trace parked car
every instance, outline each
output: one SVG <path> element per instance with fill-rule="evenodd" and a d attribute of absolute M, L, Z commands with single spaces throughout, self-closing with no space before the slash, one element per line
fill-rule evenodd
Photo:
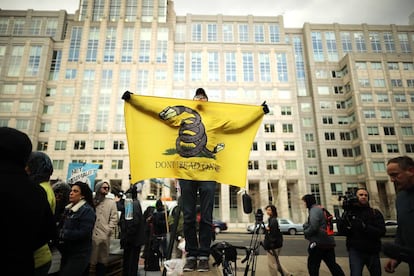
<path fill-rule="evenodd" d="M 296 235 L 298 233 L 303 233 L 303 224 L 294 223 L 289 219 L 282 218 L 278 218 L 279 226 L 281 232 L 284 233 L 292 235 Z M 254 224 L 248 225 L 247 230 L 250 233 L 258 233 L 258 231 L 263 231 L 260 233 L 264 233 L 264 229 L 269 224 L 265 223 L 261 223 L 263 224 Z"/>
<path fill-rule="evenodd" d="M 395 236 L 397 231 L 397 227 L 398 225 L 396 220 L 385 220 L 385 224 L 386 230 L 385 236 Z"/>
<path fill-rule="evenodd" d="M 227 223 L 220 220 L 213 220 L 213 228 L 215 233 L 217 234 L 228 229 Z"/>

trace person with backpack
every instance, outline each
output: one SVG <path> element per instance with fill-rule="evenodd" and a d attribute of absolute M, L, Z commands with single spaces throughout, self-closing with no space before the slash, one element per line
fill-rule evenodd
<path fill-rule="evenodd" d="M 280 263 L 279 256 L 281 249 L 283 245 L 283 236 L 279 228 L 277 217 L 277 210 L 275 206 L 271 204 L 266 206 L 265 210 L 268 217 L 268 225 L 266 228 L 265 238 L 263 242 L 263 247 L 267 252 L 268 266 L 270 275 L 278 275 L 279 272 L 283 276 L 291 276 L 292 274 Z"/>
<path fill-rule="evenodd" d="M 364 266 L 366 266 L 371 276 L 381 276 L 381 270 L 380 254 L 381 248 L 381 238 L 385 233 L 385 222 L 382 213 L 377 209 L 371 208 L 369 204 L 369 196 L 368 191 L 364 188 L 357 189 L 355 194 L 356 198 L 355 203 L 347 207 L 343 216 L 337 221 L 339 235 L 343 235 L 346 236 L 346 246 L 348 251 L 351 276 L 361 276 L 363 271 Z"/>
<path fill-rule="evenodd" d="M 304 235 L 307 240 L 309 240 L 307 265 L 309 274 L 311 276 L 318 276 L 321 262 L 323 260 L 332 274 L 336 276 L 343 276 L 345 275 L 342 269 L 336 261 L 335 252 L 335 247 L 336 245 L 333 233 L 330 229 L 326 215 L 323 207 L 317 204 L 314 195 L 310 194 L 306 194 L 302 198 L 309 212 L 308 221 L 304 225 Z"/>

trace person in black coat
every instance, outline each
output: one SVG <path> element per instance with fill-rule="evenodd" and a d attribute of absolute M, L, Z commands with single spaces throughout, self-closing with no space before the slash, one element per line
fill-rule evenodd
<path fill-rule="evenodd" d="M 141 205 L 137 197 L 137 192 L 136 185 L 133 185 L 126 193 L 126 194 L 130 193 L 133 200 L 133 218 L 129 220 L 125 220 L 125 212 L 121 213 L 120 224 L 121 231 L 120 234 L 120 239 L 121 247 L 123 250 L 123 275 L 127 276 L 132 275 L 137 275 L 138 271 L 138 267 L 139 259 L 141 248 L 145 241 L 144 228 L 145 222 L 142 211 Z"/>
<path fill-rule="evenodd" d="M 44 190 L 38 184 L 31 181 L 25 170 L 26 163 L 32 150 L 32 144 L 28 136 L 24 133 L 16 129 L 5 127 L 0 127 L 0 178 L 3 184 L 2 199 L 3 199 L 4 213 L 7 217 L 7 224 L 3 228 L 3 236 L 2 247 L 5 253 L 5 257 L 1 258 L 0 266 L 3 275 L 34 275 L 34 261 L 33 254 L 36 249 L 53 239 L 56 233 L 56 226 L 54 222 L 53 215 Z"/>
<path fill-rule="evenodd" d="M 382 271 L 380 259 L 381 243 L 381 237 L 384 236 L 386 230 L 383 215 L 378 209 L 371 208 L 369 204 L 369 196 L 368 191 L 364 188 L 359 188 L 355 194 L 355 202 L 349 206 L 343 206 L 346 210 L 341 218 L 337 223 L 339 235 L 346 235 L 346 245 L 348 252 L 351 275 L 355 276 L 362 275 L 362 274 L 365 265 L 372 276 L 380 276 Z"/>

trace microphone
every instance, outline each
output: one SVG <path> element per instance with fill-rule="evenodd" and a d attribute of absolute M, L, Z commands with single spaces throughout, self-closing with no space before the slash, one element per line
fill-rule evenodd
<path fill-rule="evenodd" d="M 249 214 L 252 213 L 252 200 L 250 196 L 245 192 L 242 196 L 243 210 L 243 211 L 245 214 Z"/>

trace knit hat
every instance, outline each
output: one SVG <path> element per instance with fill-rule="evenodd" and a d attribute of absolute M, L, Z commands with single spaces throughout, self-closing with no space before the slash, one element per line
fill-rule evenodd
<path fill-rule="evenodd" d="M 98 181 L 100 182 L 96 183 L 94 189 L 95 193 L 94 200 L 95 206 L 99 205 L 99 203 L 100 203 L 105 199 L 106 195 L 102 194 L 99 192 L 103 184 L 106 183 L 108 184 L 109 188 L 108 193 L 110 190 L 111 185 L 110 187 L 109 181 Z"/>
<path fill-rule="evenodd" d="M 27 163 L 27 166 L 29 170 L 29 175 L 32 180 L 39 183 L 42 182 L 49 181 L 50 177 L 53 173 L 53 166 L 51 161 L 48 155 L 42 152 L 32 152 Z"/>
<path fill-rule="evenodd" d="M 23 168 L 25 167 L 30 154 L 32 150 L 32 144 L 28 136 L 24 133 L 16 129 L 11 128 L 7 127 L 0 127 L 0 161 L 6 161 L 10 164 L 11 163 L 21 166 Z"/>
<path fill-rule="evenodd" d="M 111 188 L 111 187 L 108 181 L 104 180 L 102 181 L 100 181 L 95 184 L 94 192 L 96 193 L 100 190 L 101 186 L 105 183 L 107 183 L 109 187 L 109 192 Z"/>
<path fill-rule="evenodd" d="M 204 89 L 202 88 L 198 88 L 195 93 L 195 94 L 194 98 L 199 97 L 203 97 L 207 99 L 208 101 L 208 97 Z"/>

